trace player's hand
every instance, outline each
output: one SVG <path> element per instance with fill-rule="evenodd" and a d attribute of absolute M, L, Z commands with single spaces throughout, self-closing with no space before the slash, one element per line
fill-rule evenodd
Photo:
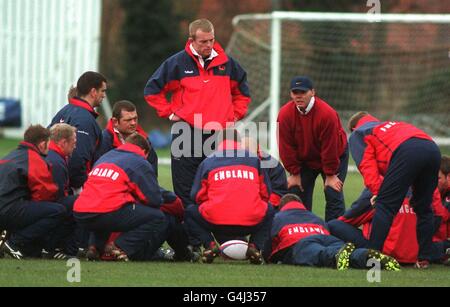
<path fill-rule="evenodd" d="M 288 189 L 292 188 L 293 187 L 298 186 L 301 192 L 305 192 L 304 191 L 301 180 L 300 174 L 296 175 L 292 175 L 287 178 L 288 185 Z"/>
<path fill-rule="evenodd" d="M 373 195 L 371 199 L 370 200 L 371 205 L 374 207 L 376 202 L 377 195 Z"/>
<path fill-rule="evenodd" d="M 331 176 L 326 176 L 325 183 L 325 187 L 329 186 L 330 187 L 336 191 L 339 192 L 341 192 L 343 187 L 343 182 L 339 179 L 337 175 L 333 175 Z"/>

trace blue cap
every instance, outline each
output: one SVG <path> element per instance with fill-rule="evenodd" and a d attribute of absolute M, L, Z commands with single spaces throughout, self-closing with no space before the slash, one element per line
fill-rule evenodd
<path fill-rule="evenodd" d="M 291 82 L 290 89 L 291 91 L 295 90 L 306 91 L 312 90 L 314 88 L 311 79 L 305 76 L 297 76 L 293 78 Z"/>

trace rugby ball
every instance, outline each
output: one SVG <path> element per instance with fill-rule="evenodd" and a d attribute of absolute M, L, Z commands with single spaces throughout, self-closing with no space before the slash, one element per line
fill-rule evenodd
<path fill-rule="evenodd" d="M 248 243 L 244 241 L 240 240 L 231 240 L 223 243 L 220 247 L 220 254 L 223 258 L 233 260 L 246 260 L 247 258 L 246 254 L 247 252 L 248 247 Z"/>

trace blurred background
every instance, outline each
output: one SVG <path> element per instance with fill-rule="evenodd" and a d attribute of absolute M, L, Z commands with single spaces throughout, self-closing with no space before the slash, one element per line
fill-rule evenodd
<path fill-rule="evenodd" d="M 0 126 L 2 114 L 21 113 L 21 123 L 14 121 L 2 126 L 26 126 L 33 122 L 47 125 L 54 114 L 67 101 L 66 94 L 70 87 L 85 70 L 97 70 L 105 75 L 109 82 L 108 98 L 110 106 L 117 100 L 127 99 L 137 104 L 141 125 L 148 131 L 157 128 L 167 132 L 170 128 L 167 120 L 158 118 L 155 111 L 147 105 L 143 98 L 143 90 L 147 80 L 165 59 L 183 48 L 187 39 L 189 22 L 198 18 L 208 18 L 215 24 L 217 40 L 248 70 L 251 94 L 255 97 L 253 109 L 268 98 L 270 73 L 267 69 L 271 59 L 266 52 L 250 45 L 243 35 L 254 37 L 261 45 L 270 44 L 268 23 L 241 21 L 233 26 L 232 19 L 238 15 L 276 11 L 319 12 L 352 12 L 367 13 L 375 1 L 355 0 L 90 0 L 0 0 L 0 100 Z M 432 133 L 449 138 L 450 54 L 449 28 L 438 28 L 428 25 L 413 29 L 380 27 L 374 30 L 357 25 L 352 28 L 344 24 L 312 24 L 300 25 L 286 23 L 281 30 L 292 35 L 283 36 L 283 65 L 280 103 L 288 100 L 287 82 L 294 74 L 309 74 L 318 86 L 319 95 L 339 110 L 345 119 L 348 113 L 363 107 L 384 117 L 395 114 L 423 115 L 424 110 L 432 110 L 431 117 L 440 116 L 439 123 Z M 439 14 L 450 13 L 450 1 L 428 0 L 381 1 L 381 13 L 428 13 Z M 417 89 L 417 94 L 406 90 L 395 105 L 391 97 L 403 89 L 403 81 Z M 2 130 L 10 137 L 20 137 L 21 129 L 6 128 Z M 106 102 L 99 122 L 103 128 L 110 110 Z M 419 35 L 428 39 L 406 41 L 399 38 Z M 389 79 L 379 70 L 380 66 L 391 70 Z M 429 61 L 431 57 L 430 65 L 413 67 L 413 63 Z M 426 49 L 431 40 L 434 44 L 434 53 Z M 334 82 L 336 71 L 340 73 L 338 83 Z M 406 73 L 399 70 L 405 67 L 411 67 Z M 316 52 L 320 46 L 325 54 Z M 267 119 L 267 114 L 257 119 Z"/>

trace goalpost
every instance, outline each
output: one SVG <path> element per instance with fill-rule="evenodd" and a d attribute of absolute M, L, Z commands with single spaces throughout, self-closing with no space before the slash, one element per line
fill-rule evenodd
<path fill-rule="evenodd" d="M 269 152 L 277 158 L 276 121 L 280 104 L 289 101 L 289 80 L 296 75 L 309 75 L 314 81 L 317 93 L 339 112 L 343 125 L 355 111 L 366 110 L 383 120 L 392 119 L 409 121 L 431 134 L 440 145 L 450 145 L 450 15 L 424 14 L 385 14 L 337 13 L 274 12 L 270 14 L 252 14 L 236 16 L 233 21 L 235 30 L 227 50 L 247 70 L 252 98 L 249 115 L 244 121 L 244 125 L 253 121 L 268 121 L 270 126 L 270 136 L 258 135 L 269 139 Z"/>

